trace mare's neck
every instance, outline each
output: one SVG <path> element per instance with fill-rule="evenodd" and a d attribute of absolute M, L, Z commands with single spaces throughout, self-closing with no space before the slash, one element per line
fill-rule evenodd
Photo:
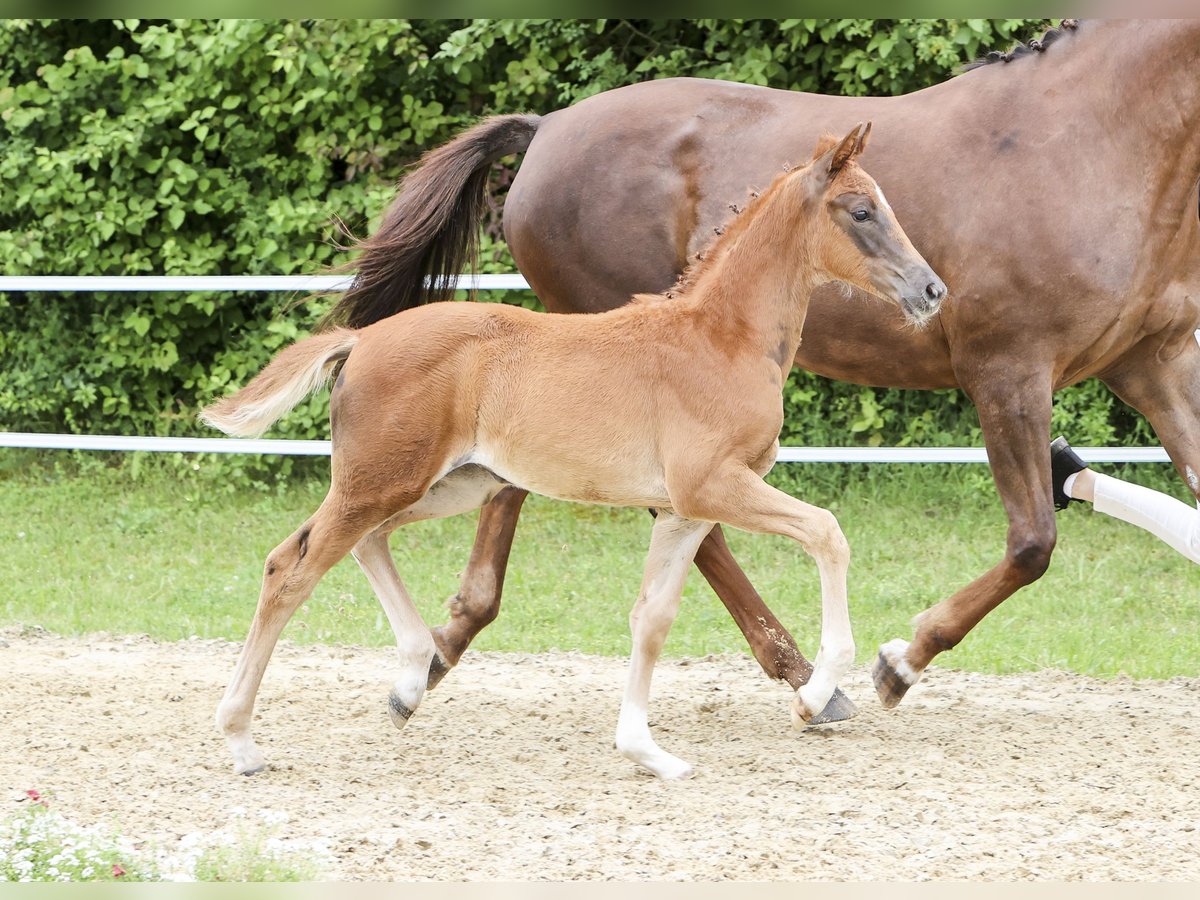
<path fill-rule="evenodd" d="M 1200 45 L 1200 20 L 1138 20 L 1081 22 L 1077 34 L 1048 48 L 1045 61 L 1057 56 L 1055 66 L 1027 66 L 1026 60 L 1013 63 L 1013 75 L 1024 65 L 1035 96 L 1044 96 L 1059 109 L 1059 122 L 1045 121 L 1041 125 L 1049 129 L 1072 121 L 1079 132 L 1081 165 L 1090 154 L 1120 153 L 1112 168 L 1141 189 L 1157 220 L 1168 227 L 1178 227 L 1164 220 L 1195 213 L 1197 181 L 1200 177 Z M 1113 186 L 1097 185 L 1100 192 Z"/>

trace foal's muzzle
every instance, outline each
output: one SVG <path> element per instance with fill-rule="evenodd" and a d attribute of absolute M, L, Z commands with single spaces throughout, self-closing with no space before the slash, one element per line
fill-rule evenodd
<path fill-rule="evenodd" d="M 942 302 L 947 294 L 947 288 L 940 278 L 931 270 L 927 270 L 917 277 L 908 280 L 908 285 L 913 286 L 901 295 L 900 305 L 906 317 L 915 324 L 922 325 L 938 313 Z"/>

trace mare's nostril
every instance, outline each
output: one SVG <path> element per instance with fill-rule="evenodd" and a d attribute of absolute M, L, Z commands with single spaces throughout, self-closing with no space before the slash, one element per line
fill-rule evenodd
<path fill-rule="evenodd" d="M 931 302 L 938 302 L 945 296 L 946 292 L 945 286 L 939 282 L 931 282 L 926 286 L 925 293 L 926 298 Z"/>

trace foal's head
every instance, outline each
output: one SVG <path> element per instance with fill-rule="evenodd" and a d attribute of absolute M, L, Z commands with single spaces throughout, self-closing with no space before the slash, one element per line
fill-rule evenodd
<path fill-rule="evenodd" d="M 856 162 L 865 148 L 872 124 L 859 124 L 841 141 L 829 135 L 818 142 L 811 163 L 795 176 L 802 179 L 816 216 L 816 261 L 826 277 L 849 284 L 899 305 L 910 322 L 922 325 L 937 312 L 946 293 L 946 287 L 906 236 L 878 185 Z"/>

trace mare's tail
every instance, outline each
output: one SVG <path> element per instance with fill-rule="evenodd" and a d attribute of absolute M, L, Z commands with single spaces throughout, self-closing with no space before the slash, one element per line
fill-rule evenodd
<path fill-rule="evenodd" d="M 426 302 L 450 298 L 453 280 L 467 265 L 474 270 L 478 252 L 478 233 L 485 206 L 488 168 L 501 157 L 528 149 L 542 120 L 537 115 L 503 115 L 487 118 L 444 145 L 425 154 L 416 168 L 401 181 L 398 194 L 377 231 L 354 245 L 362 253 L 350 267 L 358 272 L 351 286 L 329 313 L 323 324 L 361 328 L 400 311 Z"/>
<path fill-rule="evenodd" d="M 359 332 L 350 329 L 338 328 L 297 342 L 284 349 L 245 387 L 203 409 L 199 415 L 203 422 L 228 434 L 243 437 L 257 437 L 312 392 L 323 386 L 328 381 L 332 364 L 347 357 L 359 338 Z"/>

